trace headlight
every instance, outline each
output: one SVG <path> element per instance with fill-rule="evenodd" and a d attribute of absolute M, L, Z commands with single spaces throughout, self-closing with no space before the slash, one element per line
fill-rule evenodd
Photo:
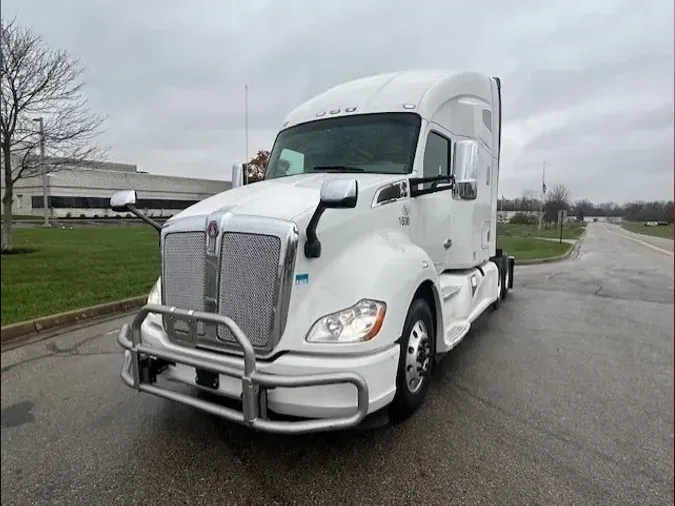
<path fill-rule="evenodd" d="M 324 343 L 350 343 L 367 341 L 375 337 L 381 328 L 386 311 L 386 303 L 368 299 L 362 299 L 353 306 L 320 318 L 312 327 L 306 338 L 307 342 Z"/>
<path fill-rule="evenodd" d="M 161 305 L 161 278 L 159 278 L 149 293 L 147 301 L 148 304 L 152 304 Z"/>

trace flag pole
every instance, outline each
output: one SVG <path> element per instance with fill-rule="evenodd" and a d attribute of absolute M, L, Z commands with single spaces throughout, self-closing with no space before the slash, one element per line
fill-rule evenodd
<path fill-rule="evenodd" d="M 249 86 L 245 84 L 245 143 L 245 161 L 248 165 L 249 159 L 249 143 L 248 110 L 248 98 Z"/>
<path fill-rule="evenodd" d="M 540 207 L 539 220 L 538 229 L 541 230 L 542 226 L 544 206 L 544 199 L 546 190 L 545 179 L 546 162 L 543 162 L 542 173 L 542 185 L 541 190 Z"/>

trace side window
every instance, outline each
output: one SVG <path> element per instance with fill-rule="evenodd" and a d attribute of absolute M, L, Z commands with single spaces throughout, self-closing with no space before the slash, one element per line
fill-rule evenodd
<path fill-rule="evenodd" d="M 295 175 L 304 172 L 304 154 L 290 149 L 283 149 L 279 157 L 279 172 L 285 172 L 286 175 Z"/>
<path fill-rule="evenodd" d="M 425 150 L 423 165 L 423 177 L 431 177 L 450 174 L 450 141 L 444 137 L 434 132 L 430 132 L 427 140 L 427 144 Z"/>

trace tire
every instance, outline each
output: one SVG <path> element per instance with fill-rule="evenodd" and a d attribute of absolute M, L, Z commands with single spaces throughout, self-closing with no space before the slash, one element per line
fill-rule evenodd
<path fill-rule="evenodd" d="M 396 393 L 394 399 L 389 407 L 389 416 L 392 422 L 402 421 L 410 417 L 422 404 L 429 386 L 434 367 L 435 355 L 435 328 L 433 316 L 428 303 L 423 299 L 415 299 L 410 307 L 404 324 L 400 347 L 400 354 L 396 382 Z M 419 370 L 420 362 L 423 362 L 423 371 Z M 411 370 L 408 376 L 408 367 L 416 367 Z"/>
<path fill-rule="evenodd" d="M 495 262 L 498 268 L 498 280 L 499 284 L 498 291 L 498 295 L 495 301 L 490 306 L 493 311 L 499 310 L 501 299 L 503 298 L 504 282 L 504 270 L 502 266 L 501 266 L 499 262 Z"/>
<path fill-rule="evenodd" d="M 499 309 L 502 297 L 503 277 L 501 273 L 500 274 L 500 283 L 501 283 L 498 295 L 496 299 L 491 305 L 492 310 L 495 311 Z"/>
<path fill-rule="evenodd" d="M 510 281 L 511 272 L 509 259 L 506 257 L 504 260 L 504 270 L 502 278 L 502 283 L 501 298 L 506 300 L 509 290 L 508 286 Z"/>

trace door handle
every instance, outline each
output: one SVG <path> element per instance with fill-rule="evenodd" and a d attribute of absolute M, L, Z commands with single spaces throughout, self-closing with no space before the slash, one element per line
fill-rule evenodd
<path fill-rule="evenodd" d="M 449 238 L 444 241 L 443 245 L 445 249 L 449 249 L 452 245 L 452 239 Z"/>

